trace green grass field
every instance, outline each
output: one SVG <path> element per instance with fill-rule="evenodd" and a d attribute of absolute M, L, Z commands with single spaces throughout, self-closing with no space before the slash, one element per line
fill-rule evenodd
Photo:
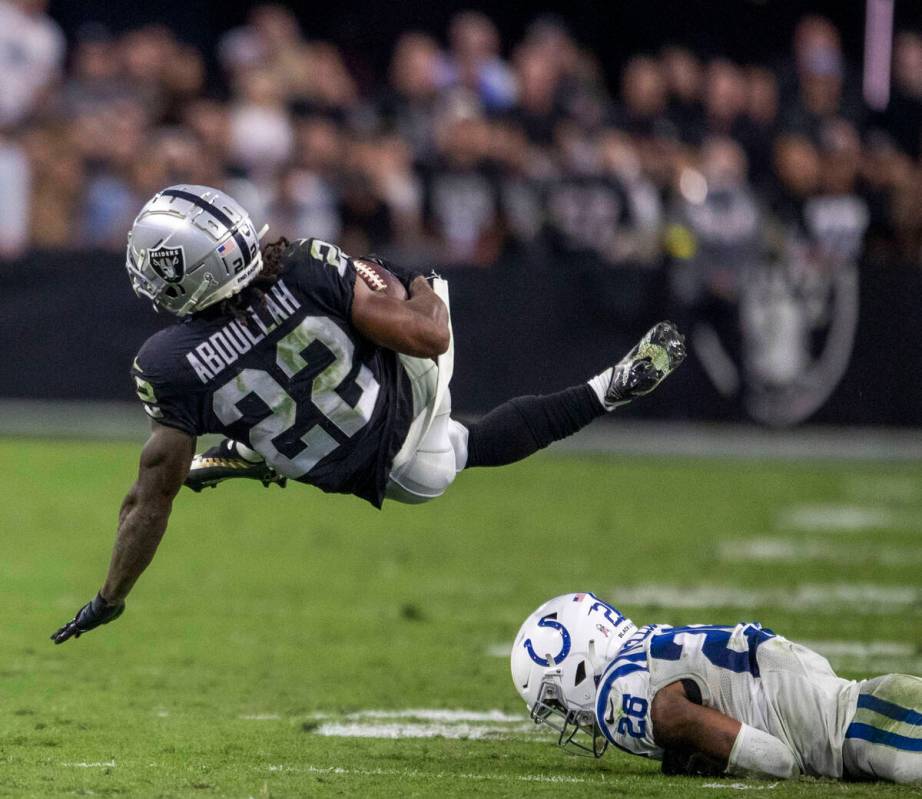
<path fill-rule="evenodd" d="M 599 762 L 566 756 L 527 724 L 503 654 L 522 620 L 544 599 L 570 590 L 593 590 L 639 621 L 676 623 L 757 620 L 793 638 L 821 643 L 843 675 L 858 677 L 891 670 L 922 671 L 922 540 L 922 464 L 794 464 L 545 455 L 507 469 L 463 474 L 447 496 L 427 506 L 376 511 L 357 500 L 294 486 L 284 491 L 237 483 L 198 496 L 183 490 L 158 558 L 136 588 L 121 621 L 58 648 L 47 637 L 96 591 L 105 572 L 119 502 L 134 475 L 137 447 L 112 443 L 64 443 L 0 440 L 4 487 L 0 592 L 3 624 L 0 694 L 0 796 L 233 797 L 366 796 L 728 796 L 727 781 L 663 779 L 656 764 L 612 752 Z M 896 796 L 922 792 L 880 784 L 845 785 L 805 779 L 791 784 L 746 783 L 743 787 L 777 796 Z"/>

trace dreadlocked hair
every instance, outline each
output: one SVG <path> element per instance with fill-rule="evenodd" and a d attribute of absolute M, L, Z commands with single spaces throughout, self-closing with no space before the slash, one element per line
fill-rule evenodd
<path fill-rule="evenodd" d="M 234 316 L 237 320 L 244 318 L 246 308 L 251 305 L 264 303 L 265 293 L 277 280 L 283 269 L 283 256 L 290 247 L 289 239 L 281 237 L 275 241 L 267 244 L 262 249 L 263 267 L 252 282 L 241 291 L 231 297 L 222 301 L 219 305 L 220 313 Z"/>

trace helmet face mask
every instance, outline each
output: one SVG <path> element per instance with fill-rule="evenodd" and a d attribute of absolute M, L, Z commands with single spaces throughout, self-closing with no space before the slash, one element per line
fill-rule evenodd
<path fill-rule="evenodd" d="M 537 724 L 545 724 L 559 734 L 557 744 L 570 753 L 600 758 L 609 746 L 596 721 L 595 706 L 597 684 L 603 670 L 637 627 L 616 609 L 589 592 L 558 596 L 543 604 L 521 626 L 511 652 L 511 670 L 516 689 L 528 706 L 531 719 Z"/>
<path fill-rule="evenodd" d="M 537 724 L 544 724 L 559 733 L 557 745 L 570 754 L 589 757 L 600 758 L 606 751 L 608 744 L 597 724 L 593 712 L 584 710 L 568 710 L 562 699 L 559 685 L 553 679 L 545 678 L 538 693 L 538 697 L 531 709 L 530 717 Z"/>
<path fill-rule="evenodd" d="M 129 232 L 126 259 L 126 269 L 136 295 L 151 300 L 157 310 L 165 310 L 179 316 L 189 315 L 236 294 L 252 281 L 263 268 L 259 240 L 265 231 L 257 232 L 247 212 L 232 198 L 219 190 L 203 186 L 180 185 L 166 188 L 153 197 L 142 209 Z"/>

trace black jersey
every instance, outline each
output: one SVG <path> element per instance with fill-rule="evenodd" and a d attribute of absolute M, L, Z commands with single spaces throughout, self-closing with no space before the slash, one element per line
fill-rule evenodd
<path fill-rule="evenodd" d="M 284 255 L 280 277 L 264 293 L 249 289 L 244 296 L 245 311 L 235 317 L 212 307 L 152 336 L 140 350 L 132 369 L 137 391 L 149 416 L 159 423 L 193 434 L 218 433 L 251 446 L 279 473 L 329 492 L 352 493 L 381 506 L 391 462 L 407 435 L 412 414 L 410 383 L 394 352 L 379 347 L 362 337 L 350 323 L 356 275 L 353 261 L 334 246 L 316 239 L 296 241 Z"/>

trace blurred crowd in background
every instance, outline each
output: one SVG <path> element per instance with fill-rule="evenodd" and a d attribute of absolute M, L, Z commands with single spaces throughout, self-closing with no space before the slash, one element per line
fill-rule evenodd
<path fill-rule="evenodd" d="M 895 36 L 892 99 L 885 113 L 870 113 L 862 101 L 858 76 L 844 54 L 839 32 L 827 18 L 806 16 L 793 33 L 790 52 L 774 64 L 739 64 L 673 46 L 628 58 L 616 86 L 605 79 L 598 55 L 581 47 L 558 17 L 538 17 L 519 42 L 503 42 L 489 17 L 474 11 L 456 14 L 443 38 L 410 30 L 393 43 L 389 73 L 378 76 L 347 62 L 334 44 L 306 38 L 296 17 L 281 5 L 255 6 L 246 25 L 225 33 L 215 54 L 203 54 L 165 26 L 149 26 L 117 34 L 93 23 L 80 29 L 69 47 L 42 0 L 0 0 L 0 257 L 15 257 L 30 249 L 89 248 L 121 250 L 131 221 L 145 200 L 161 187 L 179 182 L 219 185 L 234 195 L 277 235 L 314 236 L 339 242 L 349 253 L 383 252 L 406 261 L 489 267 L 511 250 L 589 257 L 601 267 L 656 268 L 667 258 L 691 259 L 707 248 L 778 246 L 792 230 L 804 241 L 853 257 L 864 247 L 870 260 L 922 262 L 922 35 L 902 30 Z M 719 267 L 710 279 L 712 291 L 721 281 Z"/>

